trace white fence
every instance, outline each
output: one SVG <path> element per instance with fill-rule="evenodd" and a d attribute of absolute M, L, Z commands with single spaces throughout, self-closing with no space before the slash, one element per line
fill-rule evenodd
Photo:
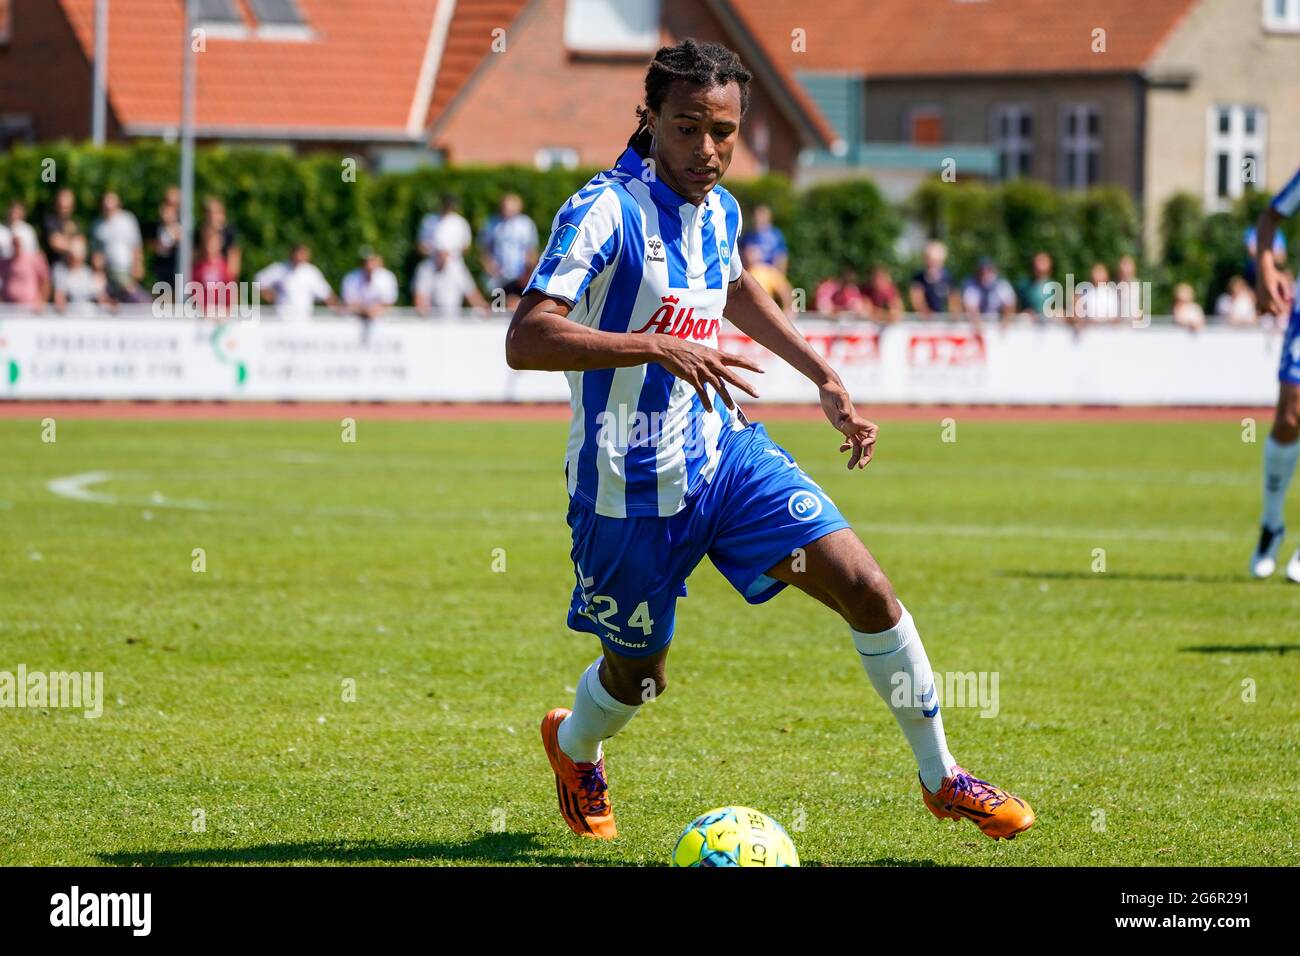
<path fill-rule="evenodd" d="M 540 401 L 567 401 L 567 385 L 559 373 L 515 372 L 504 364 L 504 318 L 416 320 L 397 314 L 366 325 L 349 318 L 329 318 L 299 324 L 181 319 L 0 316 L 0 399 Z M 908 322 L 882 329 L 869 323 L 836 323 L 807 318 L 799 324 L 809 341 L 832 362 L 860 403 L 1270 405 L 1274 402 L 1281 333 L 1273 329 L 1212 327 L 1194 334 L 1158 321 L 1146 327 L 1111 326 L 1086 329 L 1078 335 L 1063 326 L 984 326 Z M 753 377 L 765 401 L 804 402 L 816 400 L 810 384 L 744 336 L 724 324 L 720 347 L 756 357 L 767 373 Z"/>

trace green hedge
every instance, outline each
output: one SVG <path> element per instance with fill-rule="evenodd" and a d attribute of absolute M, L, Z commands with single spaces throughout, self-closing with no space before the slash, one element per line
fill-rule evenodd
<path fill-rule="evenodd" d="M 1095 260 L 1112 265 L 1125 253 L 1138 257 L 1141 277 L 1154 281 L 1154 309 L 1167 312 L 1175 282 L 1189 281 L 1207 306 L 1244 264 L 1241 235 L 1268 200 L 1264 195 L 1250 194 L 1227 213 L 1206 215 L 1195 197 L 1178 194 L 1165 205 L 1160 217 L 1159 262 L 1143 261 L 1140 217 L 1127 192 L 1107 187 L 1081 193 L 1057 191 L 1041 183 L 1023 180 L 1004 184 L 926 182 L 901 207 L 889 203 L 869 179 L 823 183 L 797 193 L 785 176 L 768 175 L 727 184 L 748 212 L 758 203 L 768 203 L 791 248 L 791 282 L 811 293 L 820 279 L 849 267 L 863 273 L 878 262 L 890 267 L 900 284 L 917 265 L 917 256 L 899 257 L 898 248 L 907 218 L 950 246 L 949 268 L 958 279 L 971 273 L 978 258 L 990 255 L 1014 283 L 1026 277 L 1032 254 L 1041 249 L 1052 254 L 1060 278 L 1072 271 L 1081 281 Z M 331 154 L 296 156 L 287 150 L 205 147 L 196 156 L 196 200 L 211 192 L 223 198 L 244 247 L 245 277 L 282 256 L 300 239 L 313 246 L 315 260 L 334 285 L 355 265 L 358 246 L 372 244 L 399 275 L 404 298 L 418 258 L 414 245 L 419 223 L 446 192 L 456 195 L 475 232 L 483 226 L 505 191 L 518 192 L 544 236 L 555 210 L 590 177 L 591 171 L 555 170 L 543 172 L 524 167 L 444 167 L 378 175 L 358 166 L 353 183 L 343 177 L 345 157 Z M 103 192 L 113 188 L 147 228 L 166 187 L 178 181 L 179 147 L 154 140 L 101 148 L 63 143 L 21 147 L 0 155 L 0 201 L 19 197 L 29 206 L 29 219 L 38 226 L 58 189 L 66 184 L 75 191 L 82 228 L 88 230 Z M 1292 248 L 1300 251 L 1300 220 L 1287 224 Z M 53 182 L 42 175 L 53 159 Z M 478 276 L 477 257 L 468 262 Z"/>
<path fill-rule="evenodd" d="M 503 191 L 517 191 L 544 234 L 557 207 L 590 177 L 590 172 L 558 170 L 544 172 L 522 167 L 465 167 L 429 168 L 410 173 L 375 175 L 358 165 L 354 181 L 345 181 L 343 155 L 314 154 L 298 157 L 285 150 L 209 147 L 197 150 L 195 167 L 196 203 L 211 192 L 225 200 L 229 219 L 241 236 L 245 279 L 267 264 L 285 257 L 294 241 L 303 240 L 313 247 L 313 258 L 336 288 L 343 275 L 357 265 L 357 249 L 366 243 L 375 247 L 399 276 L 405 301 L 418 256 L 413 248 L 421 217 L 437 208 L 442 193 L 458 195 L 465 215 L 476 232 L 492 215 Z M 146 230 L 166 189 L 179 180 L 179 150 L 176 145 L 142 141 L 102 148 L 63 144 L 21 147 L 0 155 L 0 202 L 18 197 L 29 207 L 29 220 L 38 228 L 58 189 L 66 185 L 77 195 L 77 219 L 86 231 L 97 214 L 100 195 L 110 189 L 119 193 L 124 207 L 135 213 Z M 55 181 L 43 182 L 42 171 L 45 160 L 54 159 Z M 476 256 L 468 264 L 479 273 Z M 195 222 L 202 213 L 196 205 Z"/>
<path fill-rule="evenodd" d="M 929 236 L 944 240 L 949 248 L 949 269 L 957 279 L 972 273 L 978 259 L 987 255 L 1000 264 L 1006 277 L 1015 283 L 1028 278 L 1032 254 L 1041 250 L 1051 254 L 1060 282 L 1071 271 L 1079 282 L 1085 280 L 1092 262 L 1106 262 L 1113 272 L 1116 261 L 1127 253 L 1141 261 L 1141 222 L 1136 208 L 1127 192 L 1110 186 L 1078 193 L 1055 190 L 1041 183 L 1022 179 L 999 185 L 976 183 L 955 184 L 932 180 L 919 187 L 907 207 Z"/>

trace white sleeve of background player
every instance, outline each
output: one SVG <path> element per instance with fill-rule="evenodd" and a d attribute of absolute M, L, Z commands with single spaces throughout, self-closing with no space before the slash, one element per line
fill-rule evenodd
<path fill-rule="evenodd" d="M 1300 211 L 1300 169 L 1295 174 L 1283 189 L 1277 193 L 1271 203 L 1271 207 L 1280 215 L 1288 218 Z"/>
<path fill-rule="evenodd" d="M 622 238 L 622 207 L 614 188 L 605 188 L 589 196 L 578 193 L 558 211 L 553 223 L 551 236 L 526 289 L 539 291 L 574 304 L 580 299 L 593 279 L 615 263 L 620 249 Z"/>

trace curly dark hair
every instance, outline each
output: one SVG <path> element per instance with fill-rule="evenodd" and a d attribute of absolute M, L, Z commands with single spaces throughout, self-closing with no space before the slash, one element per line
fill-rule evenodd
<path fill-rule="evenodd" d="M 749 100 L 749 83 L 752 77 L 735 52 L 720 44 L 687 38 L 673 46 L 660 47 L 650 64 L 645 79 L 645 104 L 637 107 L 638 126 L 627 143 L 643 155 L 648 153 L 651 140 L 647 117 L 650 112 L 658 112 L 671 84 L 678 81 L 709 88 L 736 82 L 740 88 L 742 116 L 747 109 Z"/>

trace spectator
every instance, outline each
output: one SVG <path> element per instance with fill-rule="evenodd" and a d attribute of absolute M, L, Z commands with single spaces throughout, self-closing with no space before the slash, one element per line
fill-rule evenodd
<path fill-rule="evenodd" d="M 179 247 L 182 239 L 181 216 L 181 192 L 178 186 L 169 186 L 158 208 L 158 221 L 152 225 L 150 246 L 155 280 L 169 288 L 175 283 L 178 270 Z"/>
<path fill-rule="evenodd" d="M 103 272 L 95 269 L 87 263 L 87 244 L 84 236 L 74 235 L 69 238 L 64 256 L 56 261 L 52 269 L 53 301 L 59 311 L 79 315 L 95 314 L 98 306 L 110 307 L 114 304 L 108 294 L 106 277 Z"/>
<path fill-rule="evenodd" d="M 198 253 L 192 266 L 190 281 L 198 283 L 201 288 L 200 305 L 203 315 L 213 317 L 228 317 L 236 314 L 239 304 L 233 277 L 230 272 L 227 259 L 223 249 L 224 239 L 220 230 L 210 229 L 201 233 Z"/>
<path fill-rule="evenodd" d="M 1039 250 L 1031 259 L 1031 277 L 1023 284 L 1018 292 L 1022 314 L 1040 319 L 1048 317 L 1047 310 L 1058 287 L 1053 278 L 1053 260 L 1047 252 Z M 1061 319 L 1063 315 L 1054 315 L 1050 318 Z M 1060 311 L 1059 307 L 1053 310 Z"/>
<path fill-rule="evenodd" d="M 204 200 L 204 216 L 196 232 L 198 238 L 196 248 L 203 246 L 202 236 L 207 231 L 217 231 L 222 239 L 221 255 L 226 261 L 227 271 L 233 281 L 238 280 L 242 267 L 242 251 L 238 241 L 237 232 L 228 220 L 224 202 L 215 196 L 209 195 Z M 179 196 L 176 203 L 179 210 Z"/>
<path fill-rule="evenodd" d="M 1075 325 L 1081 324 L 1079 320 L 1085 320 L 1092 323 L 1113 323 L 1119 320 L 1121 311 L 1119 298 L 1116 287 L 1110 280 L 1109 270 L 1104 263 L 1097 262 L 1091 268 L 1089 281 L 1076 288 L 1075 315 Z"/>
<path fill-rule="evenodd" d="M 913 276 L 909 290 L 909 295 L 912 311 L 923 317 L 931 317 L 941 313 L 957 313 L 957 295 L 954 289 L 951 276 L 946 268 L 947 248 L 941 241 L 930 241 L 924 246 L 924 267 Z"/>
<path fill-rule="evenodd" d="M 94 266 L 107 274 L 109 295 L 117 302 L 141 302 L 147 298 L 138 284 L 143 275 L 143 257 L 141 236 L 138 221 L 132 213 L 122 208 L 118 194 L 109 190 L 101 199 L 101 218 L 94 223 L 91 231 Z"/>
<path fill-rule="evenodd" d="M 762 259 L 762 251 L 756 243 L 747 244 L 741 243 L 741 255 L 745 270 L 788 315 L 793 314 L 793 290 L 789 281 L 781 270 Z"/>
<path fill-rule="evenodd" d="M 538 236 L 536 226 L 530 218 L 523 214 L 522 200 L 516 194 L 508 193 L 501 200 L 499 215 L 490 219 L 479 237 L 481 264 L 487 276 L 489 292 L 498 289 L 504 290 L 507 310 L 514 309 L 537 259 Z"/>
<path fill-rule="evenodd" d="M 883 323 L 893 323 L 900 320 L 904 311 L 901 296 L 888 271 L 885 267 L 878 265 L 872 269 L 868 282 L 862 287 L 861 291 L 868 315 L 876 321 Z"/>
<path fill-rule="evenodd" d="M 257 273 L 254 280 L 259 285 L 262 298 L 275 305 L 277 318 L 286 321 L 298 322 L 310 320 L 317 302 L 324 302 L 334 308 L 338 308 L 339 302 L 324 275 L 311 261 L 311 250 L 306 244 L 298 243 L 292 249 L 288 260 L 274 263 Z"/>
<path fill-rule="evenodd" d="M 1137 323 L 1144 317 L 1142 305 L 1141 283 L 1137 276 L 1137 269 L 1134 257 L 1126 254 L 1120 258 L 1117 264 L 1117 293 L 1119 300 L 1119 318 Z"/>
<path fill-rule="evenodd" d="M 27 307 L 36 312 L 42 311 L 50 296 L 50 276 L 47 262 L 32 234 L 23 229 L 11 234 L 13 255 L 0 263 L 0 301 Z"/>
<path fill-rule="evenodd" d="M 348 311 L 352 314 L 367 320 L 376 318 L 397 301 L 399 290 L 397 280 L 393 273 L 384 267 L 382 258 L 372 248 L 364 247 L 360 251 L 361 267 L 350 272 L 344 278 L 342 284 L 342 299 Z"/>
<path fill-rule="evenodd" d="M 13 241 L 21 236 L 23 240 L 23 246 L 28 252 L 39 251 L 40 247 L 38 238 L 35 229 L 25 220 L 26 212 L 26 207 L 20 200 L 13 200 L 8 207 L 5 219 L 5 227 L 10 238 L 8 244 L 10 248 L 6 256 L 0 249 L 0 257 L 8 258 L 15 255 L 16 249 Z"/>
<path fill-rule="evenodd" d="M 964 310 L 969 318 L 996 317 L 1008 318 L 1014 313 L 1016 306 L 1015 294 L 1009 282 L 1000 276 L 996 266 L 990 258 L 984 257 L 978 261 L 975 274 L 967 280 L 963 288 L 962 299 Z"/>
<path fill-rule="evenodd" d="M 815 303 L 817 311 L 836 318 L 865 316 L 866 307 L 859 288 L 856 273 L 850 268 L 845 268 L 838 279 L 829 278 L 820 283 L 815 293 Z"/>
<path fill-rule="evenodd" d="M 74 217 L 75 209 L 75 197 L 71 189 L 65 187 L 57 191 L 52 209 L 44 218 L 43 223 L 48 260 L 55 264 L 67 256 L 72 238 L 83 235 Z"/>
<path fill-rule="evenodd" d="M 416 310 L 425 315 L 433 314 L 440 317 L 455 317 L 466 303 L 477 309 L 487 310 L 488 304 L 477 288 L 468 268 L 461 257 L 454 254 L 453 250 L 440 247 L 435 244 L 432 255 L 421 262 L 417 268 L 412 283 L 412 295 Z"/>
<path fill-rule="evenodd" d="M 471 226 L 459 212 L 459 203 L 455 195 L 445 194 L 441 199 L 439 213 L 430 213 L 422 219 L 418 237 L 418 247 L 425 258 L 432 258 L 436 249 L 444 250 L 454 259 L 462 259 L 472 240 Z"/>
<path fill-rule="evenodd" d="M 1200 331 L 1205 325 L 1205 315 L 1203 309 L 1195 300 L 1195 294 L 1191 285 L 1187 283 L 1180 283 L 1175 287 L 1172 314 L 1175 324 L 1192 332 Z"/>
<path fill-rule="evenodd" d="M 759 204 L 754 208 L 752 216 L 752 227 L 745 232 L 740 242 L 742 256 L 747 249 L 754 248 L 758 250 L 758 261 L 775 268 L 784 276 L 788 270 L 788 250 L 785 239 L 780 229 L 773 224 L 770 207 L 764 204 Z"/>
<path fill-rule="evenodd" d="M 1233 276 L 1229 281 L 1225 292 L 1218 298 L 1215 309 L 1217 316 L 1233 326 L 1247 326 L 1257 324 L 1258 320 L 1255 292 L 1247 283 L 1242 276 Z"/>

